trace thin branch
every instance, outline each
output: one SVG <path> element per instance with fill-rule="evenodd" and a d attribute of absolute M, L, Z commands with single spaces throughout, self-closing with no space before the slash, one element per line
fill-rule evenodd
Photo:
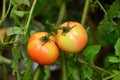
<path fill-rule="evenodd" d="M 97 0 L 97 2 L 105 14 L 107 14 L 106 10 L 104 8 L 100 2 L 98 1 L 100 0 Z"/>
<path fill-rule="evenodd" d="M 3 4 L 2 9 L 2 14 L 0 22 L 0 24 L 3 22 L 6 10 L 6 0 L 3 0 L 2 6 Z"/>
<path fill-rule="evenodd" d="M 25 35 L 27 33 L 30 22 L 31 18 L 32 18 L 32 14 L 36 3 L 37 1 L 38 0 L 34 0 L 33 3 L 33 4 L 30 11 L 27 22 L 25 28 Z"/>
<path fill-rule="evenodd" d="M 107 74 L 112 75 L 112 73 L 102 68 L 95 65 L 91 65 L 83 60 L 82 61 L 79 57 L 78 61 L 83 64 L 87 65 L 95 69 L 103 72 Z"/>
<path fill-rule="evenodd" d="M 59 14 L 56 26 L 59 26 L 64 18 L 65 17 L 66 9 L 66 2 L 63 1 L 62 5 L 61 5 Z"/>
<path fill-rule="evenodd" d="M 83 13 L 81 21 L 81 24 L 84 25 L 86 21 L 86 17 L 88 12 L 89 6 L 89 4 L 90 0 L 86 0 L 85 3 Z"/>

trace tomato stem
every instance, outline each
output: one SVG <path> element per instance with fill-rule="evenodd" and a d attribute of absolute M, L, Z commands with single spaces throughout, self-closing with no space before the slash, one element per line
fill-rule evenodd
<path fill-rule="evenodd" d="M 5 17 L 3 16 L 5 16 L 6 6 L 6 0 L 3 0 L 2 12 L 1 21 L 0 19 L 0 24 L 1 24 Z"/>
<path fill-rule="evenodd" d="M 41 42 L 46 43 L 49 41 L 49 37 L 48 36 L 44 36 L 40 38 Z"/>
<path fill-rule="evenodd" d="M 104 8 L 101 3 L 97 0 L 97 2 L 98 4 L 105 14 L 107 14 L 106 10 Z"/>
<path fill-rule="evenodd" d="M 51 30 L 53 30 L 53 32 L 55 32 L 59 29 L 60 29 L 59 25 L 63 22 L 62 21 L 64 18 L 66 11 L 66 3 L 67 2 L 63 1 L 60 7 L 60 9 L 58 19 L 56 25 L 54 24 L 52 24 L 48 21 L 46 21 L 46 24 L 50 26 Z"/>
<path fill-rule="evenodd" d="M 47 22 L 45 23 L 51 27 L 54 27 L 55 25 L 50 23 L 49 21 L 45 21 Z"/>
<path fill-rule="evenodd" d="M 48 33 L 47 35 L 43 36 L 40 38 L 41 42 L 43 42 L 43 45 L 51 40 L 53 41 L 55 41 L 49 38 L 52 34 L 53 35 L 55 34 L 52 32 Z"/>
<path fill-rule="evenodd" d="M 58 18 L 56 26 L 55 26 L 57 29 L 58 31 L 58 28 L 61 28 L 57 26 L 59 26 L 60 25 L 65 15 L 66 9 L 66 3 L 67 2 L 63 1 L 60 7 L 59 17 Z M 62 71 L 62 80 L 68 80 L 67 76 L 66 67 L 66 62 L 65 55 L 62 51 L 61 53 L 61 57 Z"/>
<path fill-rule="evenodd" d="M 31 8 L 30 11 L 27 22 L 25 26 L 25 34 L 27 34 L 28 29 L 29 25 L 32 15 L 35 5 L 37 1 L 38 0 L 34 0 Z"/>
<path fill-rule="evenodd" d="M 86 0 L 85 3 L 84 7 L 83 14 L 81 21 L 81 24 L 84 25 L 86 20 L 86 17 L 88 12 L 89 4 L 90 0 Z"/>
<path fill-rule="evenodd" d="M 4 80 L 8 80 L 8 75 L 7 68 L 5 64 L 2 65 L 3 74 L 3 78 Z"/>
<path fill-rule="evenodd" d="M 11 8 L 11 0 L 9 0 L 9 5 L 7 11 L 6 10 L 6 0 L 3 0 L 2 13 L 1 20 L 0 21 L 0 25 L 1 25 L 7 16 Z"/>
<path fill-rule="evenodd" d="M 2 56 L 1 54 L 0 57 L 0 63 L 2 63 L 2 62 L 7 64 L 11 64 L 11 60 Z"/>
<path fill-rule="evenodd" d="M 58 19 L 56 25 L 57 28 L 61 23 L 64 18 L 66 11 L 66 2 L 64 0 L 61 5 L 59 14 Z"/>
<path fill-rule="evenodd" d="M 98 4 L 105 14 L 106 16 L 107 14 L 107 12 L 100 2 L 99 0 L 96 0 Z M 113 20 L 109 20 L 114 24 L 117 25 Z"/>
<path fill-rule="evenodd" d="M 68 33 L 71 29 L 75 27 L 76 25 L 71 26 L 70 28 L 69 23 L 70 22 L 67 22 L 67 26 L 63 27 L 61 27 L 57 28 L 63 30 L 62 34 L 64 35 L 64 34 Z"/>
<path fill-rule="evenodd" d="M 65 55 L 62 51 L 61 57 L 62 69 L 62 80 L 69 80 L 67 79 L 66 66 L 66 60 Z"/>
<path fill-rule="evenodd" d="M 101 80 L 109 80 L 118 75 L 120 74 L 113 74 L 115 75 L 111 75 Z"/>

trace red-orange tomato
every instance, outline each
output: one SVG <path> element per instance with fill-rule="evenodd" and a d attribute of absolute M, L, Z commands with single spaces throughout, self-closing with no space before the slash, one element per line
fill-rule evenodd
<path fill-rule="evenodd" d="M 88 36 L 86 31 L 83 26 L 79 23 L 78 22 L 68 21 L 70 22 L 65 22 L 61 25 L 59 26 L 62 27 L 70 27 L 71 29 L 67 32 L 64 34 L 64 30 L 59 29 L 57 32 L 56 37 L 56 39 L 57 43 L 61 50 L 68 52 L 72 52 L 72 53 L 81 51 L 85 46 L 86 45 L 88 40 Z"/>
<path fill-rule="evenodd" d="M 27 50 L 29 55 L 32 59 L 33 60 L 41 65 L 48 65 L 54 63 L 57 59 L 59 55 L 59 50 L 54 41 L 55 39 L 53 36 L 49 36 L 46 42 L 46 39 L 43 39 L 43 37 L 44 37 L 49 33 L 45 32 L 38 32 L 36 33 L 35 33 L 32 35 L 28 41 Z"/>

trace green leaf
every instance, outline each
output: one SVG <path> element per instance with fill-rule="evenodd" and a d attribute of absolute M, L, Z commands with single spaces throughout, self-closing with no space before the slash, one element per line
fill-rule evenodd
<path fill-rule="evenodd" d="M 21 80 L 31 80 L 32 78 L 32 69 L 31 71 L 32 67 L 32 63 L 31 59 L 28 59 L 26 63 L 28 63 L 23 65 L 26 65 L 25 72 L 22 78 L 24 78 Z"/>
<path fill-rule="evenodd" d="M 23 34 L 23 30 L 19 27 L 15 27 L 17 26 L 9 28 L 7 30 L 7 35 L 10 36 L 16 34 Z"/>
<path fill-rule="evenodd" d="M 30 1 L 28 0 L 12 0 L 12 4 L 15 5 L 20 5 L 24 4 L 25 5 L 30 6 Z"/>
<path fill-rule="evenodd" d="M 70 66 L 68 68 L 68 75 L 69 73 L 68 78 L 70 80 L 80 80 L 79 75 L 79 68 L 78 67 L 74 67 L 74 68 Z"/>
<path fill-rule="evenodd" d="M 120 56 L 120 39 L 119 37 L 114 47 L 115 48 L 115 52 L 116 56 Z"/>
<path fill-rule="evenodd" d="M 115 0 L 114 2 L 108 11 L 107 16 L 106 14 L 107 18 L 112 19 L 115 17 L 117 17 L 120 11 L 120 1 L 119 0 Z"/>
<path fill-rule="evenodd" d="M 114 63 L 119 63 L 120 61 L 120 59 L 117 57 L 110 56 L 108 59 L 109 59 L 109 62 Z"/>
<path fill-rule="evenodd" d="M 113 70 L 113 72 L 116 76 L 111 80 L 120 80 L 120 71 L 116 70 Z"/>
<path fill-rule="evenodd" d="M 83 52 L 83 53 L 85 56 L 85 60 L 92 61 L 93 61 L 99 51 L 100 51 L 101 45 L 91 45 L 87 47 L 86 47 Z"/>
<path fill-rule="evenodd" d="M 30 6 L 30 0 L 19 0 L 23 2 L 21 3 L 28 6 Z"/>
<path fill-rule="evenodd" d="M 105 19 L 101 21 L 99 26 L 98 27 L 98 33 L 97 38 L 99 42 L 103 45 L 115 44 L 113 43 L 115 43 L 118 36 L 117 36 L 115 32 L 116 32 L 116 28 L 119 26 L 117 26 L 113 23 L 107 19 Z"/>
<path fill-rule="evenodd" d="M 84 80 L 88 79 L 93 76 L 93 69 L 85 65 L 83 65 L 81 69 L 82 70 L 82 74 L 81 77 L 82 75 L 82 80 Z"/>
<path fill-rule="evenodd" d="M 20 16 L 18 17 L 23 17 L 25 13 L 25 11 L 20 11 L 14 10 L 15 15 Z"/>
<path fill-rule="evenodd" d="M 50 70 L 49 66 L 43 66 L 39 65 L 35 71 L 34 75 L 33 80 L 49 80 L 50 76 Z"/>
<path fill-rule="evenodd" d="M 115 74 L 119 74 L 120 72 L 117 70 L 113 70 L 111 71 Z"/>
<path fill-rule="evenodd" d="M 118 63 L 116 63 L 117 61 L 114 60 L 111 60 L 114 59 L 114 57 L 116 57 L 115 55 L 111 56 L 111 54 L 114 54 L 114 52 L 113 53 L 108 53 L 109 55 L 106 56 L 106 57 L 104 57 L 103 65 L 105 69 L 107 69 L 108 71 L 111 71 L 115 69 L 118 69 L 119 66 L 118 66 Z M 112 57 L 113 57 L 113 58 Z M 111 58 L 111 59 L 110 59 Z M 109 68 L 108 67 L 109 67 Z"/>
<path fill-rule="evenodd" d="M 120 17 L 120 10 L 117 16 L 119 19 Z"/>
<path fill-rule="evenodd" d="M 115 24 L 107 19 L 105 19 L 101 21 L 99 27 L 97 28 L 101 31 L 107 31 L 102 33 L 106 33 L 108 35 L 110 35 L 108 34 L 114 31 L 115 31 L 116 27 Z"/>
<path fill-rule="evenodd" d="M 44 67 L 45 77 L 44 75 L 44 80 L 48 80 L 50 77 L 50 70 L 48 66 L 46 66 Z"/>
<path fill-rule="evenodd" d="M 12 71 L 13 69 L 12 73 L 14 76 L 16 72 L 18 78 L 19 76 L 20 78 L 19 68 L 18 63 L 19 65 L 20 54 L 20 50 L 19 52 L 20 48 L 19 46 L 15 46 L 17 47 L 12 47 L 12 54 L 13 58 L 11 67 L 13 68 Z"/>
<path fill-rule="evenodd" d="M 101 44 L 106 46 L 107 45 L 111 44 L 115 44 L 115 43 L 117 39 L 120 35 L 120 29 L 118 24 L 113 21 L 114 18 L 119 18 L 120 16 L 120 1 L 119 0 L 115 0 L 111 6 L 110 7 L 107 13 L 106 15 L 105 13 L 105 16 L 103 20 L 101 21 L 99 26 L 98 27 L 98 39 L 97 37 L 98 40 Z"/>
<path fill-rule="evenodd" d="M 45 73 L 44 70 L 44 66 L 39 65 L 35 71 L 34 75 L 33 80 L 44 80 Z"/>
<path fill-rule="evenodd" d="M 69 55 L 66 56 L 67 64 L 67 70 L 68 80 L 80 80 L 80 75 L 79 66 L 81 65 L 78 65 L 74 57 L 73 57 Z"/>

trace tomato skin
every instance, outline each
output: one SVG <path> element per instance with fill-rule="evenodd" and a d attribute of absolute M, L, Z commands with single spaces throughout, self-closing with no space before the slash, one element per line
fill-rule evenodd
<path fill-rule="evenodd" d="M 63 30 L 58 30 L 56 35 L 56 39 L 57 43 L 61 50 L 68 52 L 72 52 L 72 53 L 81 51 L 85 46 L 86 45 L 88 40 L 88 36 L 86 31 L 83 26 L 79 23 L 78 22 L 68 21 L 70 22 L 65 22 L 59 27 L 71 27 L 71 30 L 64 35 L 63 34 Z"/>
<path fill-rule="evenodd" d="M 7 28 L 0 28 L 0 38 L 1 40 L 5 40 L 7 36 Z"/>
<path fill-rule="evenodd" d="M 38 32 L 34 34 L 30 37 L 30 38 L 28 42 L 27 49 L 29 55 L 33 60 L 41 65 L 48 65 L 54 63 L 57 59 L 59 55 L 59 50 L 57 46 L 56 45 L 53 40 L 55 40 L 53 36 L 49 36 L 50 41 L 49 39 L 49 41 L 45 43 L 40 40 L 42 37 L 48 34 L 47 32 Z"/>

